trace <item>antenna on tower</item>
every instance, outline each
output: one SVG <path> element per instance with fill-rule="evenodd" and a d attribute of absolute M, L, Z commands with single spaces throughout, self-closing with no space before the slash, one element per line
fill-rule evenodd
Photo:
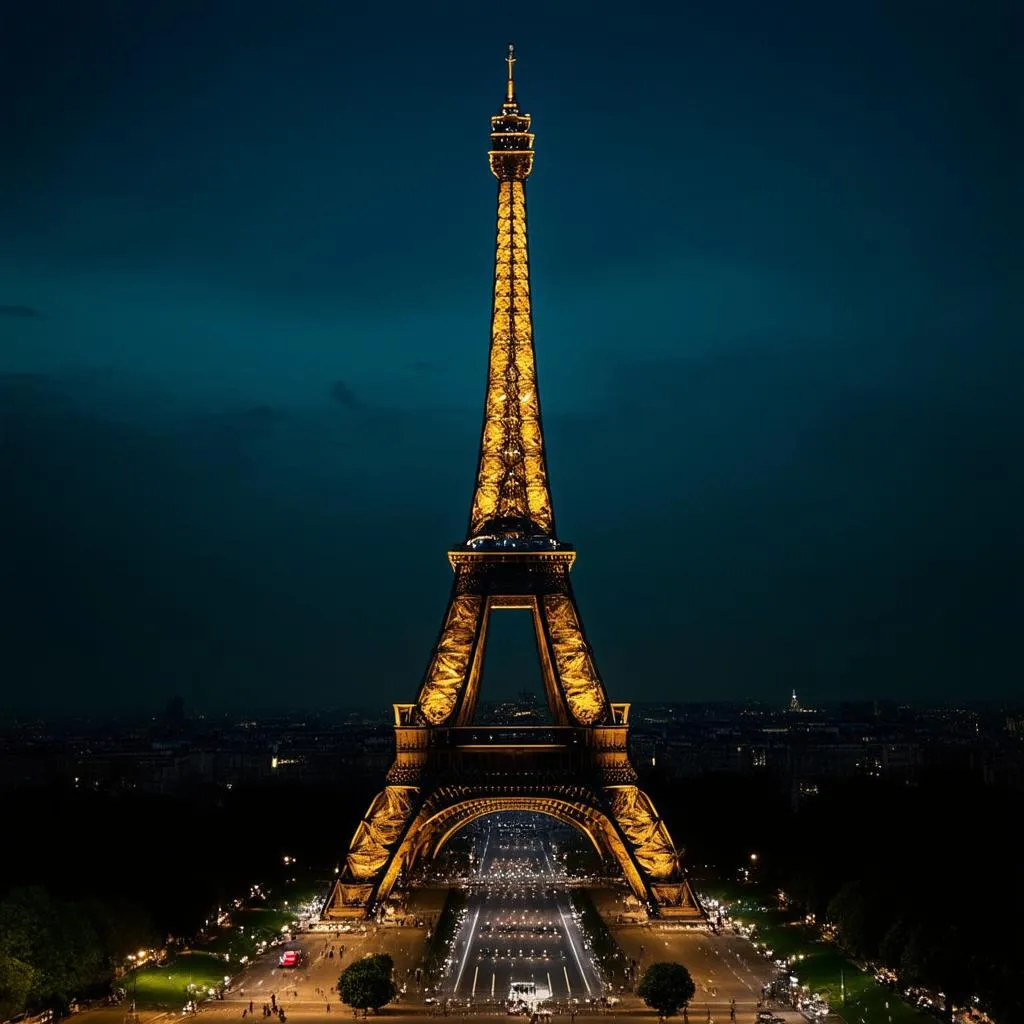
<path fill-rule="evenodd" d="M 507 84 L 507 102 L 511 103 L 515 101 L 514 88 L 513 66 L 516 61 L 515 52 L 515 43 L 509 42 L 506 61 L 508 67 Z"/>

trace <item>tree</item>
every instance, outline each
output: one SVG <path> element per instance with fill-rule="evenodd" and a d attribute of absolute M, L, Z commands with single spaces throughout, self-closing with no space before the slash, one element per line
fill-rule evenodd
<path fill-rule="evenodd" d="M 32 982 L 26 998 L 29 1005 L 58 1009 L 64 1009 L 70 1000 L 104 978 L 103 954 L 98 937 L 86 913 L 77 904 L 57 902 L 40 886 L 12 890 L 0 905 L 0 948 L 32 970 Z M 22 980 L 26 975 L 17 964 L 7 964 Z"/>
<path fill-rule="evenodd" d="M 695 994 L 696 988 L 689 971 L 681 964 L 670 962 L 653 963 L 644 973 L 637 988 L 637 992 L 647 1005 L 656 1010 L 662 1016 L 673 1016 L 681 1007 L 685 1007 Z"/>
<path fill-rule="evenodd" d="M 835 924 L 843 947 L 858 956 L 866 956 L 871 954 L 870 943 L 870 929 L 868 917 L 869 897 L 869 890 L 859 878 L 846 882 L 829 902 L 827 912 L 827 918 Z"/>
<path fill-rule="evenodd" d="M 36 973 L 32 967 L 16 957 L 11 952 L 0 947 L 0 1019 L 5 1020 L 18 1014 L 25 1010 L 28 998 L 36 982 Z"/>
<path fill-rule="evenodd" d="M 144 909 L 133 901 L 124 898 L 113 892 L 109 897 L 100 898 L 92 897 L 83 902 L 82 909 L 91 923 L 97 935 L 100 948 L 111 963 L 116 965 L 122 963 L 128 955 L 141 948 L 151 948 L 159 943 L 158 935 Z"/>
<path fill-rule="evenodd" d="M 940 921 L 933 921 L 926 925 L 922 924 L 911 931 L 900 961 L 902 977 L 912 984 L 922 984 L 941 991 L 946 995 L 946 1012 L 951 1015 L 953 1004 L 964 1005 L 977 986 L 975 978 L 979 975 L 977 958 L 972 954 L 973 935 Z"/>
<path fill-rule="evenodd" d="M 911 935 L 911 929 L 905 917 L 899 917 L 887 930 L 879 946 L 879 956 L 883 963 L 894 970 L 900 968 L 902 957 Z"/>
<path fill-rule="evenodd" d="M 392 980 L 393 960 L 388 954 L 374 954 L 353 962 L 339 977 L 338 988 L 342 1001 L 356 1009 L 371 1009 L 376 1010 L 385 1005 L 393 999 L 395 994 L 395 986 Z"/>

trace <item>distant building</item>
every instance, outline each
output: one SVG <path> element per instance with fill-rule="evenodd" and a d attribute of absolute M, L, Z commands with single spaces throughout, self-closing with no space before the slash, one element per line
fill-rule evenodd
<path fill-rule="evenodd" d="M 802 707 L 795 692 L 786 706 L 724 704 L 634 705 L 629 741 L 632 762 L 641 775 L 654 771 L 666 779 L 687 779 L 709 774 L 765 777 L 799 802 L 815 794 L 820 783 L 841 778 L 881 779 L 911 784 L 926 776 L 957 776 L 1024 791 L 1024 714 L 1018 709 L 925 708 L 846 702 L 813 710 Z M 168 793 L 195 788 L 217 789 L 289 781 L 341 786 L 358 779 L 377 779 L 394 759 L 394 733 L 381 716 L 345 711 L 321 718 L 305 716 L 238 720 L 185 717 L 183 704 L 173 701 L 165 713 L 141 722 L 56 726 L 38 722 L 18 723 L 0 729 L 0 791 L 59 785 L 82 790 Z M 480 707 L 477 720 L 483 725 L 544 725 L 548 709 L 528 693 L 514 699 Z M 183 730 L 168 727 L 173 721 L 186 724 Z"/>

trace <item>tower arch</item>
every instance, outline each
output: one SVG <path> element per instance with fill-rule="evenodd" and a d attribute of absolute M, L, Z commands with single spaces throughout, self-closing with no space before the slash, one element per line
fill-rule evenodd
<path fill-rule="evenodd" d="M 596 853 L 604 860 L 609 856 L 609 851 L 602 843 L 596 813 L 587 815 L 565 801 L 555 800 L 538 801 L 530 798 L 487 797 L 482 796 L 456 804 L 437 814 L 423 826 L 421 839 L 409 862 L 410 869 L 414 867 L 425 857 L 436 858 L 448 843 L 461 831 L 482 818 L 501 813 L 526 813 L 542 815 L 572 828 L 587 838 Z"/>

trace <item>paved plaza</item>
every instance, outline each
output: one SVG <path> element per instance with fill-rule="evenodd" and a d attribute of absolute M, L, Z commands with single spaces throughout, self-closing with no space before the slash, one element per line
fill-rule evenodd
<path fill-rule="evenodd" d="M 605 991 L 605 980 L 593 961 L 589 941 L 572 910 L 563 869 L 551 853 L 550 837 L 534 815 L 505 816 L 474 829 L 472 871 L 462 880 L 468 898 L 436 990 L 425 990 L 418 975 L 429 946 L 429 929 L 440 917 L 446 893 L 445 889 L 415 889 L 408 894 L 404 925 L 363 923 L 301 933 L 258 960 L 234 978 L 226 998 L 202 1004 L 198 1015 L 225 1021 L 250 1017 L 276 1024 L 278 1018 L 264 1015 L 264 1004 L 284 1010 L 287 1020 L 296 1024 L 354 1013 L 340 1002 L 336 989 L 340 973 L 352 962 L 374 952 L 392 956 L 400 996 L 379 1014 L 394 1020 L 420 1020 L 434 1016 L 505 1017 L 511 996 L 521 993 L 524 1003 L 544 1006 L 556 1015 L 601 1016 L 611 1021 L 657 1018 L 634 994 Z M 623 923 L 623 894 L 606 888 L 590 894 L 624 954 L 643 968 L 661 960 L 686 964 L 698 988 L 687 1012 L 692 1023 L 749 1024 L 756 1019 L 763 984 L 770 978 L 771 967 L 744 938 L 660 923 Z M 81 1024 L 134 1024 L 122 1008 L 104 1008 L 85 1012 Z M 179 1008 L 174 1012 L 138 1014 L 138 1024 L 166 1024 L 183 1016 Z M 282 950 L 299 952 L 297 967 L 280 967 Z M 790 1011 L 777 1012 L 785 1020 L 802 1020 Z M 601 1005 L 601 997 L 612 998 L 612 1005 Z"/>

